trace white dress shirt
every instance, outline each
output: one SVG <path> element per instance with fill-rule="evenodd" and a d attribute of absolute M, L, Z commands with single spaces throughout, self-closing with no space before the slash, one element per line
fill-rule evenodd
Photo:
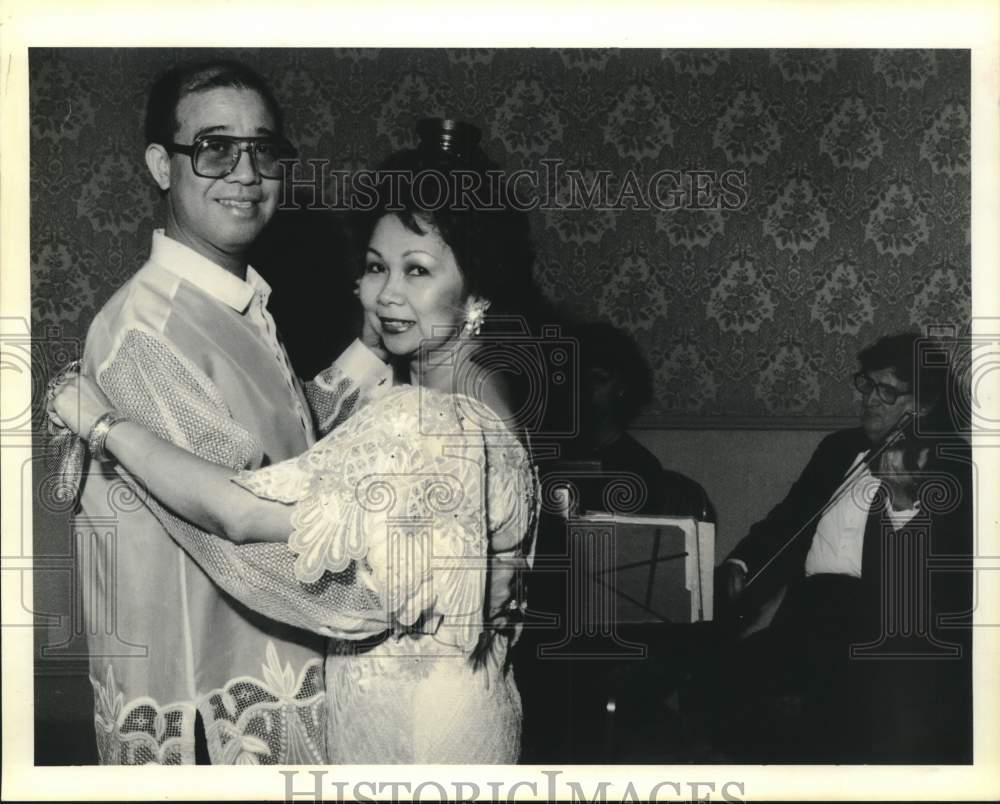
<path fill-rule="evenodd" d="M 839 498 L 820 518 L 806 558 L 804 570 L 806 577 L 819 574 L 842 574 L 857 578 L 861 578 L 863 544 L 868 513 L 881 481 L 872 475 L 867 466 L 855 471 L 868 452 L 864 451 L 858 454 L 845 474 L 845 480 L 830 499 Z M 886 499 L 886 510 L 894 527 L 899 530 L 914 517 L 920 509 L 918 501 L 911 509 L 894 510 Z M 727 562 L 739 565 L 746 574 L 748 566 L 739 558 L 729 558 Z M 849 481 L 849 488 L 844 486 Z"/>

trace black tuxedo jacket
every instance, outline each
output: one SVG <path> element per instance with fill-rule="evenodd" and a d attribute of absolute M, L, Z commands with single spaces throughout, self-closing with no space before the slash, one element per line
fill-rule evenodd
<path fill-rule="evenodd" d="M 969 602 L 969 597 L 955 594 L 969 583 L 955 583 L 956 578 L 970 579 L 968 571 L 958 571 L 972 553 L 972 465 L 968 446 L 960 439 L 928 439 L 930 454 L 920 489 L 922 512 L 897 534 L 884 509 L 884 496 L 878 494 L 868 512 L 862 558 L 862 583 L 866 596 L 882 593 L 898 568 L 885 562 L 905 561 L 908 557 L 898 555 L 904 546 L 898 540 L 907 540 L 933 558 L 923 567 L 931 571 L 934 587 L 942 592 L 938 612 L 951 611 Z M 768 597 L 783 586 L 803 577 L 805 560 L 815 534 L 820 513 L 838 488 L 858 454 L 871 446 L 860 427 L 836 432 L 824 438 L 784 499 L 770 511 L 766 518 L 755 525 L 728 557 L 743 560 L 751 577 L 790 539 L 795 539 L 761 574 L 752 585 L 759 588 L 758 596 Z M 945 565 L 954 567 L 955 571 L 944 572 Z"/>
<path fill-rule="evenodd" d="M 823 508 L 840 485 L 857 454 L 871 446 L 860 428 L 836 432 L 824 438 L 785 498 L 744 538 L 729 556 L 746 562 L 749 578 L 789 539 L 793 542 L 761 574 L 751 587 L 756 601 L 763 601 L 784 585 L 790 587 L 773 625 L 796 624 L 812 639 L 825 628 L 852 658 L 838 670 L 851 673 L 865 696 L 870 717 L 859 730 L 871 732 L 874 746 L 889 761 L 967 761 L 971 744 L 971 627 L 963 624 L 963 613 L 971 617 L 972 595 L 971 557 L 973 550 L 973 470 L 969 448 L 962 439 L 931 439 L 926 442 L 930 452 L 919 490 L 921 511 L 897 532 L 886 512 L 883 493 L 876 495 L 868 510 L 862 556 L 862 576 L 859 581 L 842 576 L 817 576 L 804 580 L 804 564 Z M 830 629 L 827 613 L 839 617 L 838 625 Z"/>
<path fill-rule="evenodd" d="M 766 518 L 752 527 L 748 535 L 739 543 L 730 556 L 745 562 L 750 578 L 774 555 L 778 548 L 798 533 L 794 541 L 767 568 L 754 583 L 763 595 L 769 596 L 792 580 L 802 575 L 805 559 L 815 533 L 819 513 L 839 486 L 856 455 L 870 446 L 862 430 L 857 428 L 833 433 L 822 440 L 809 462 L 784 499 L 770 511 Z"/>

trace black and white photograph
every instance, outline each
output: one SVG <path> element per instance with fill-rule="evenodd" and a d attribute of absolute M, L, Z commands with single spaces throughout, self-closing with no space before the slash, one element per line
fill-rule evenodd
<path fill-rule="evenodd" d="M 984 571 L 998 547 L 991 498 L 997 344 L 995 277 L 981 263 L 997 246 L 973 183 L 986 181 L 995 210 L 997 165 L 981 161 L 980 123 L 996 137 L 996 57 L 964 44 L 829 43 L 649 46 L 609 39 L 608 46 L 439 46 L 438 41 L 351 47 L 330 36 L 331 45 L 162 43 L 85 45 L 33 40 L 23 49 L 24 243 L 4 250 L 3 370 L 30 393 L 30 406 L 3 411 L 5 510 L 3 629 L 24 649 L 27 710 L 16 741 L 27 767 L 56 774 L 127 765 L 224 766 L 274 800 L 420 799 L 757 800 L 801 772 L 830 780 L 863 769 L 946 798 L 945 772 L 988 798 L 995 715 L 995 574 Z M 379 775 L 381 767 L 435 768 L 422 776 Z M 988 109 L 980 101 L 983 63 L 993 69 Z M 826 797 L 830 782 L 813 782 L 795 797 Z M 4 649 L 5 703 L 13 680 Z"/>

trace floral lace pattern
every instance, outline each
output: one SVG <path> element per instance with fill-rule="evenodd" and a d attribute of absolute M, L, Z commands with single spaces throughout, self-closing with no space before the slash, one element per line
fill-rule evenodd
<path fill-rule="evenodd" d="M 525 449 L 504 427 L 489 428 L 498 419 L 470 398 L 402 385 L 362 408 L 302 457 L 239 476 L 236 482 L 264 497 L 294 503 L 288 549 L 294 556 L 294 578 L 305 601 L 316 584 L 350 571 L 382 601 L 381 617 L 359 617 L 353 631 L 342 625 L 342 637 L 330 640 L 326 668 L 329 721 L 327 740 L 330 763 L 516 762 L 520 746 L 521 706 L 512 675 L 505 672 L 508 643 L 518 629 L 502 615 L 489 621 L 495 629 L 483 643 L 489 582 L 491 607 L 516 595 L 516 576 L 529 557 L 537 513 L 537 482 Z M 251 761 L 265 746 L 243 736 L 230 750 L 236 761 Z M 480 644 L 485 644 L 483 665 L 475 670 L 469 657 Z"/>
<path fill-rule="evenodd" d="M 169 532 L 222 590 L 264 615 L 331 638 L 330 644 L 357 643 L 354 654 L 327 662 L 328 703 L 327 760 L 337 762 L 515 762 L 520 741 L 520 700 L 512 676 L 503 672 L 507 643 L 518 634 L 515 616 L 519 574 L 530 559 L 538 513 L 538 483 L 526 449 L 487 408 L 471 399 L 403 385 L 373 400 L 302 456 L 234 478 L 240 485 L 267 498 L 296 500 L 289 543 L 234 543 L 173 520 Z M 221 761 L 245 763 L 275 761 L 286 750 L 296 761 L 320 749 L 315 726 L 322 718 L 317 675 L 311 667 L 294 683 L 291 669 L 270 656 L 263 680 L 239 678 L 201 706 Z M 374 672 L 369 661 L 385 655 L 396 672 Z M 366 683 L 348 683 L 335 664 L 364 675 Z M 474 669 L 472 655 L 486 654 L 486 669 Z"/>
<path fill-rule="evenodd" d="M 94 720 L 99 759 L 102 765 L 194 764 L 194 706 L 186 702 L 159 706 L 152 698 L 144 697 L 126 703 L 115 677 L 113 665 L 109 663 L 102 683 L 91 677 L 95 700 Z"/>
<path fill-rule="evenodd" d="M 335 363 L 320 373 L 305 385 L 304 392 L 316 423 L 316 431 L 321 435 L 325 435 L 342 424 L 359 407 L 363 406 L 370 398 L 374 389 L 363 385 L 360 386 Z"/>
<path fill-rule="evenodd" d="M 273 643 L 268 643 L 266 663 L 262 666 L 263 680 L 246 677 L 232 680 L 223 688 L 209 694 L 202 708 L 211 712 L 206 735 L 214 764 L 324 764 L 326 757 L 325 737 L 326 717 L 326 700 L 323 689 L 322 661 L 318 659 L 307 663 L 296 677 L 290 662 L 282 665 Z"/>
<path fill-rule="evenodd" d="M 261 679 L 240 676 L 204 696 L 198 705 L 207 724 L 206 737 L 211 764 L 323 764 L 326 760 L 326 699 L 323 686 L 323 660 L 310 660 L 296 676 L 290 662 L 282 663 L 273 642 L 268 641 Z M 91 678 L 95 699 L 95 728 L 101 765 L 193 764 L 195 760 L 194 725 L 196 710 L 192 703 L 182 702 L 161 706 L 146 696 L 126 703 L 112 666 L 109 662 L 103 683 Z"/>
<path fill-rule="evenodd" d="M 472 648 L 480 634 L 487 563 L 487 531 L 493 531 L 495 544 L 503 541 L 500 531 L 515 533 L 519 544 L 530 521 L 532 480 L 526 452 L 509 432 L 483 434 L 479 424 L 496 419 L 482 413 L 471 399 L 404 386 L 389 391 L 378 403 L 365 406 L 301 457 L 238 476 L 235 481 L 261 497 L 295 503 L 288 547 L 295 555 L 295 577 L 303 584 L 315 584 L 327 573 L 339 575 L 353 566 L 386 607 L 386 615 L 403 627 L 413 626 L 425 615 L 434 623 L 435 639 Z M 488 475 L 492 485 L 487 496 L 482 479 Z M 493 442 L 484 450 L 483 437 Z"/>

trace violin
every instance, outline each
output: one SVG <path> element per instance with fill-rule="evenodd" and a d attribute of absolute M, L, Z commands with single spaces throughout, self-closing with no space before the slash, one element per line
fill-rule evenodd
<path fill-rule="evenodd" d="M 810 517 L 788 538 L 751 574 L 747 576 L 742 590 L 734 600 L 724 602 L 718 615 L 723 624 L 742 635 L 746 634 L 749 627 L 759 616 L 764 606 L 768 604 L 784 584 L 773 584 L 773 567 L 780 557 L 807 532 L 812 532 L 822 517 L 848 494 L 856 481 L 866 471 L 871 471 L 885 453 L 894 448 L 902 448 L 904 452 L 904 466 L 911 471 L 917 469 L 917 457 L 921 444 L 914 431 L 914 414 L 908 411 L 902 415 L 893 427 L 847 474 L 828 501 Z"/>

